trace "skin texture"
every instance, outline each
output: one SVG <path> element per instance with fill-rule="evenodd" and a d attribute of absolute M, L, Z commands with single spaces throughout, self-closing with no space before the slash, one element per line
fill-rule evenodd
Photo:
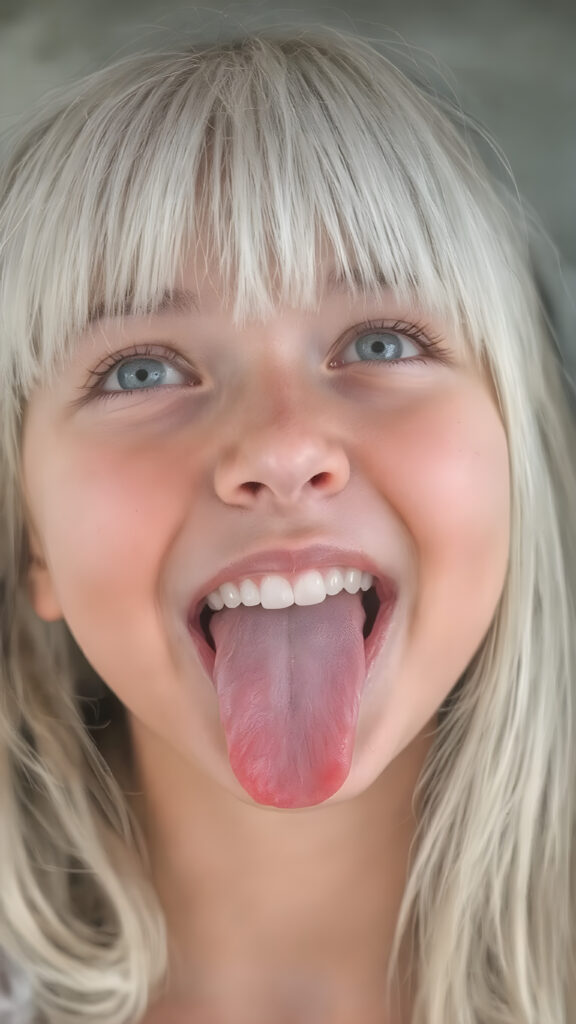
<path fill-rule="evenodd" d="M 414 833 L 413 789 L 431 742 L 438 709 L 486 635 L 505 580 L 509 539 L 509 484 L 507 444 L 490 385 L 473 365 L 463 341 L 421 311 L 400 305 L 389 291 L 353 298 L 342 289 L 323 288 L 314 311 L 280 308 L 270 320 L 236 326 L 212 276 L 204 277 L 190 262 L 177 286 L 196 292 L 200 308 L 93 325 L 51 388 L 41 387 L 31 397 L 23 427 L 23 484 L 36 563 L 30 571 L 30 596 L 37 613 L 48 620 L 64 616 L 86 656 L 127 707 L 140 795 L 134 802 L 149 838 L 155 882 L 167 915 L 173 946 L 172 1019 L 179 1008 L 217 1024 L 257 1024 L 273 1012 L 278 1020 L 335 1024 L 380 1024 L 381 984 Z M 341 788 L 321 806 L 285 811 L 257 806 L 230 770 L 215 693 L 186 625 L 190 601 L 230 561 L 271 548 L 304 548 L 316 543 L 361 551 L 398 582 L 399 598 L 387 642 L 375 661 L 363 692 L 351 771 Z M 88 400 L 82 390 L 111 355 L 130 356 L 135 345 L 180 353 L 168 386 Z M 365 321 L 422 326 L 424 337 L 440 338 L 443 356 L 408 337 L 400 357 L 424 357 L 418 362 L 360 362 L 353 343 Z M 106 386 L 118 389 L 118 378 L 110 369 Z"/>

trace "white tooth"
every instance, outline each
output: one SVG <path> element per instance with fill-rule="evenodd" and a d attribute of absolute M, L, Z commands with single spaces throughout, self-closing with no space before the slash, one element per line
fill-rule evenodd
<path fill-rule="evenodd" d="M 327 595 L 333 596 L 339 593 L 343 588 L 344 584 L 342 571 L 338 568 L 331 568 L 324 574 L 324 583 Z"/>
<path fill-rule="evenodd" d="M 294 604 L 294 595 L 291 584 L 284 578 L 279 576 L 268 576 L 263 579 L 260 585 L 261 603 L 263 608 L 272 609 L 286 608 Z"/>
<path fill-rule="evenodd" d="M 309 571 L 298 578 L 294 585 L 294 601 L 296 605 L 303 606 L 314 605 L 323 602 L 326 597 L 326 591 L 322 575 L 317 571 Z"/>
<path fill-rule="evenodd" d="M 361 587 L 362 591 L 367 591 L 372 587 L 373 583 L 373 578 L 371 574 L 367 572 L 362 572 Z"/>
<path fill-rule="evenodd" d="M 206 599 L 209 606 L 212 610 L 217 611 L 221 610 L 224 606 L 224 602 L 218 590 L 217 590 L 210 593 Z"/>
<path fill-rule="evenodd" d="M 260 593 L 259 589 L 251 579 L 244 579 L 240 585 L 240 592 L 242 603 L 247 606 L 255 606 L 260 604 Z"/>
<path fill-rule="evenodd" d="M 345 569 L 344 574 L 344 588 L 348 593 L 353 594 L 357 593 L 360 588 L 362 576 L 362 571 L 355 569 Z"/>
<path fill-rule="evenodd" d="M 241 602 L 240 590 L 234 583 L 225 583 L 220 586 L 219 590 L 225 606 L 228 608 L 237 608 Z"/>

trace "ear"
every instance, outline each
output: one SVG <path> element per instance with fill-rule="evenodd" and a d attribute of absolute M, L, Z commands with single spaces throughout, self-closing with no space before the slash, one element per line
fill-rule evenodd
<path fill-rule="evenodd" d="M 37 615 L 45 621 L 55 621 L 62 618 L 62 610 L 54 587 L 50 570 L 37 544 L 32 540 L 31 545 L 27 579 L 27 589 L 30 602 Z"/>

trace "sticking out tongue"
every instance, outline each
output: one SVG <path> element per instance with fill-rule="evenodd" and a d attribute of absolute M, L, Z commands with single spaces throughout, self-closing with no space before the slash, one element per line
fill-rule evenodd
<path fill-rule="evenodd" d="M 216 647 L 214 679 L 231 767 L 245 790 L 259 803 L 284 808 L 306 807 L 322 802 L 338 790 L 349 774 L 361 693 L 365 678 L 365 657 L 363 631 L 365 615 L 359 594 L 353 596 L 344 591 L 317 605 L 267 611 L 260 606 L 224 609 L 214 615 L 209 626 Z"/>

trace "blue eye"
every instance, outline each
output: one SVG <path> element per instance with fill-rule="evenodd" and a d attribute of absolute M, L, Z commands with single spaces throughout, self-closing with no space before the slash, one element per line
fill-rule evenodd
<path fill-rule="evenodd" d="M 179 385 L 183 383 L 184 374 L 175 367 L 170 365 L 170 360 L 158 357 L 136 356 L 124 361 L 110 370 L 101 387 L 101 391 L 109 393 L 114 392 L 144 390 L 155 390 L 159 386 Z M 114 382 L 115 377 L 118 387 L 112 386 Z"/>
<path fill-rule="evenodd" d="M 366 360 L 374 362 L 393 363 L 404 360 L 422 357 L 422 346 L 418 345 L 403 334 L 399 332 L 388 330 L 372 330 L 361 334 L 348 344 L 340 357 L 339 362 L 353 362 Z"/>

